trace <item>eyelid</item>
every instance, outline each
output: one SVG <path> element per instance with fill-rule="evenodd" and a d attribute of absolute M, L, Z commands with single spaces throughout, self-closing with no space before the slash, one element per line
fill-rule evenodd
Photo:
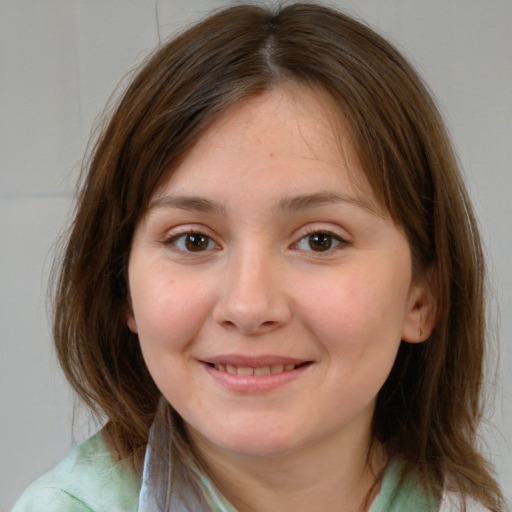
<path fill-rule="evenodd" d="M 209 229 L 204 228 L 181 227 L 183 228 L 177 228 L 164 236 L 162 240 L 162 244 L 169 246 L 178 251 L 183 253 L 200 255 L 213 250 L 217 250 L 221 248 L 219 243 L 215 239 L 215 238 L 208 233 Z M 188 235 L 199 235 L 203 236 L 209 240 L 209 242 L 213 243 L 215 247 L 197 251 L 191 251 L 178 247 L 176 243 L 179 239 L 187 236 Z"/>
<path fill-rule="evenodd" d="M 331 237 L 339 243 L 336 246 L 323 251 L 305 250 L 305 252 L 309 252 L 320 255 L 326 255 L 343 248 L 351 244 L 347 237 L 340 234 L 331 229 L 327 228 L 323 228 L 320 226 L 308 226 L 302 230 L 296 240 L 291 246 L 292 250 L 293 249 L 301 250 L 298 247 L 299 243 L 305 239 L 315 234 L 323 234 L 327 235 Z"/>

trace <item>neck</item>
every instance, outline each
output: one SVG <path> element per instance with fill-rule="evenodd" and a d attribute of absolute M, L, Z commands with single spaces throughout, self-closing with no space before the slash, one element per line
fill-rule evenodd
<path fill-rule="evenodd" d="M 218 450 L 193 434 L 195 448 L 209 476 L 220 491 L 239 512 L 268 512 L 278 510 L 282 512 L 321 510 L 326 512 L 339 511 L 342 503 L 344 512 L 360 512 L 366 510 L 378 491 L 378 486 L 375 485 L 376 477 L 386 465 L 386 459 L 380 447 L 376 447 L 369 455 L 369 439 L 367 435 L 340 436 L 335 434 L 332 439 L 324 439 L 318 443 L 292 452 L 274 456 L 249 457 Z"/>

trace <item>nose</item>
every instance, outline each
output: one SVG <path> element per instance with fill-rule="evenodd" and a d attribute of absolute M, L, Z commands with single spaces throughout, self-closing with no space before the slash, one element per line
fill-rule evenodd
<path fill-rule="evenodd" d="M 291 301 L 286 292 L 283 277 L 282 268 L 269 256 L 253 253 L 240 256 L 228 264 L 220 279 L 221 284 L 218 293 L 218 299 L 213 312 L 214 320 L 219 324 L 231 330 L 236 330 L 245 335 L 256 335 L 270 332 L 286 324 L 292 318 Z"/>

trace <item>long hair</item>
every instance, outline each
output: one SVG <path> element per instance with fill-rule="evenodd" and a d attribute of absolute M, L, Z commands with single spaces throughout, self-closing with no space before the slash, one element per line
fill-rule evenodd
<path fill-rule="evenodd" d="M 400 457 L 406 474 L 414 470 L 427 490 L 436 494 L 446 484 L 482 502 L 492 510 L 500 509 L 501 495 L 485 461 L 476 448 L 478 426 L 482 415 L 481 392 L 485 338 L 484 267 L 480 238 L 471 207 L 444 124 L 424 84 L 404 58 L 389 43 L 365 25 L 340 13 L 319 5 L 295 4 L 274 10 L 253 6 L 238 6 L 219 11 L 161 47 L 143 65 L 119 101 L 94 148 L 84 173 L 56 290 L 54 334 L 59 360 L 71 384 L 89 407 L 107 420 L 106 431 L 110 444 L 120 458 L 129 458 L 138 472 L 160 396 L 142 358 L 137 337 L 127 328 L 127 264 L 133 232 L 156 188 L 171 174 L 206 130 L 232 104 L 290 81 L 322 90 L 330 97 L 349 129 L 364 172 L 375 195 L 407 237 L 412 253 L 414 279 L 428 278 L 436 299 L 438 317 L 435 329 L 427 341 L 416 345 L 402 342 L 394 367 L 378 396 L 372 427 L 372 441 L 382 444 L 389 457 Z M 177 427 L 174 442 L 185 451 L 188 442 Z"/>

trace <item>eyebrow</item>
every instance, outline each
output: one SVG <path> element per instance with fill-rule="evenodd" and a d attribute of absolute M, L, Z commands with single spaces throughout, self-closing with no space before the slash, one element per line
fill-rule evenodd
<path fill-rule="evenodd" d="M 354 196 L 329 192 L 318 192 L 311 194 L 304 194 L 286 197 L 280 200 L 277 204 L 277 210 L 282 210 L 292 212 L 297 212 L 305 209 L 319 207 L 328 204 L 342 203 L 352 205 L 362 209 L 374 215 L 379 215 L 378 209 L 375 205 Z M 181 209 L 189 211 L 197 211 L 207 213 L 219 214 L 223 216 L 227 215 L 225 207 L 219 202 L 198 196 L 163 196 L 152 201 L 149 206 L 148 211 L 163 208 L 174 209 Z"/>
<path fill-rule="evenodd" d="M 365 210 L 374 215 L 379 215 L 377 207 L 371 203 L 351 195 L 334 193 L 332 192 L 317 192 L 319 193 L 297 195 L 282 199 L 278 204 L 278 208 L 281 209 L 294 212 L 309 208 L 319 207 L 328 204 L 345 203 Z"/>
<path fill-rule="evenodd" d="M 152 201 L 149 206 L 148 211 L 161 208 L 177 209 L 181 209 L 189 211 L 197 211 L 207 213 L 214 213 L 226 216 L 226 212 L 224 207 L 221 203 L 197 196 L 163 196 L 165 197 L 158 198 Z"/>

